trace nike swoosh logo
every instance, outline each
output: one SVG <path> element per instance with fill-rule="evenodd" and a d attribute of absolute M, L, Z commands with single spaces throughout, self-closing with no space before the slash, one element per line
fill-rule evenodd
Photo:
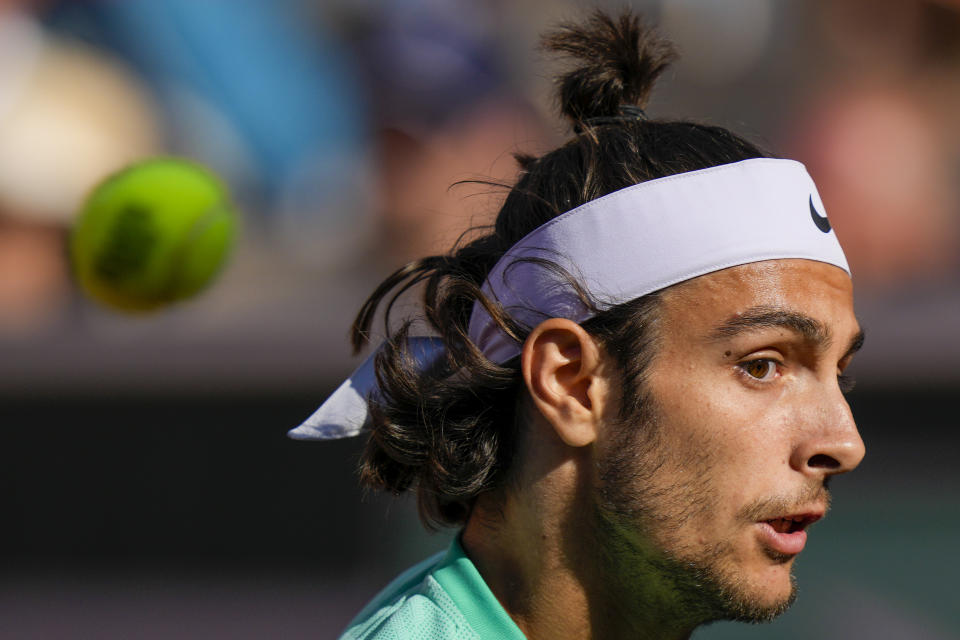
<path fill-rule="evenodd" d="M 831 228 L 831 225 L 827 217 L 820 214 L 818 212 L 814 206 L 811 194 L 809 204 L 810 212 L 814 223 L 821 232 L 826 233 L 830 232 Z"/>

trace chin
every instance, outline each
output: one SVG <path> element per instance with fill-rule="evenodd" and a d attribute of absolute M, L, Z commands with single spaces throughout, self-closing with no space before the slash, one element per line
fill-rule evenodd
<path fill-rule="evenodd" d="M 769 622 L 786 611 L 795 601 L 797 592 L 795 579 L 792 573 L 792 558 L 787 561 L 763 567 L 756 576 L 728 576 L 721 579 L 721 590 L 724 594 L 727 619 L 749 622 Z"/>
<path fill-rule="evenodd" d="M 696 567 L 706 615 L 710 620 L 730 620 L 756 623 L 769 622 L 786 611 L 796 599 L 796 586 L 792 571 L 794 556 L 784 556 L 773 558 L 754 547 L 748 554 L 738 554 L 739 560 L 733 555 L 706 557 L 687 565 Z"/>
<path fill-rule="evenodd" d="M 795 602 L 797 590 L 792 575 L 787 575 L 785 585 L 777 585 L 776 589 L 762 589 L 750 594 L 744 594 L 733 610 L 733 620 L 758 623 L 771 621 L 785 612 Z"/>

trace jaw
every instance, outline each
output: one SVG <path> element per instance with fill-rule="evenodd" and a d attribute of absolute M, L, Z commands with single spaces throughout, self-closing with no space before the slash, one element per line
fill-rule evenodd
<path fill-rule="evenodd" d="M 713 543 L 699 536 L 692 536 L 683 541 L 681 531 L 675 536 L 647 538 L 636 527 L 616 526 L 615 519 L 606 521 L 608 538 L 602 546 L 608 554 L 607 589 L 615 589 L 622 601 L 632 602 L 661 620 L 667 618 L 676 622 L 683 620 L 688 629 L 717 620 L 736 620 L 748 622 L 768 622 L 783 613 L 794 601 L 796 592 L 792 571 L 795 556 L 770 558 L 749 526 L 727 537 L 717 535 Z"/>
<path fill-rule="evenodd" d="M 718 530 L 714 524 L 714 528 L 698 528 L 700 535 L 683 536 L 681 532 L 663 547 L 676 565 L 690 568 L 695 572 L 696 584 L 703 585 L 707 600 L 712 600 L 712 619 L 732 619 L 750 621 L 768 621 L 785 611 L 794 600 L 796 588 L 792 573 L 796 554 L 784 554 L 775 552 L 762 542 L 755 523 L 742 523 Z"/>

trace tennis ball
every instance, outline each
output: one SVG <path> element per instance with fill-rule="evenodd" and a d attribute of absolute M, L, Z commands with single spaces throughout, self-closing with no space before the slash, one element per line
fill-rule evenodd
<path fill-rule="evenodd" d="M 176 158 L 154 158 L 137 163 L 108 177 L 93 189 L 79 214 L 70 238 L 70 254 L 74 275 L 80 287 L 95 300 L 121 310 L 146 311 L 194 295 L 210 283 L 225 261 L 234 238 L 236 225 L 235 214 L 225 187 L 217 177 L 201 166 Z"/>

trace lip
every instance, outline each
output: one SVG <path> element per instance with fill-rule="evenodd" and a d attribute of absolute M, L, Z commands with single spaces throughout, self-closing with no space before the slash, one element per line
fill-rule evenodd
<path fill-rule="evenodd" d="M 788 556 L 794 556 L 800 553 L 805 546 L 807 539 L 806 528 L 823 517 L 824 509 L 814 509 L 778 516 L 757 522 L 758 530 L 757 535 L 762 545 L 777 553 Z"/>

